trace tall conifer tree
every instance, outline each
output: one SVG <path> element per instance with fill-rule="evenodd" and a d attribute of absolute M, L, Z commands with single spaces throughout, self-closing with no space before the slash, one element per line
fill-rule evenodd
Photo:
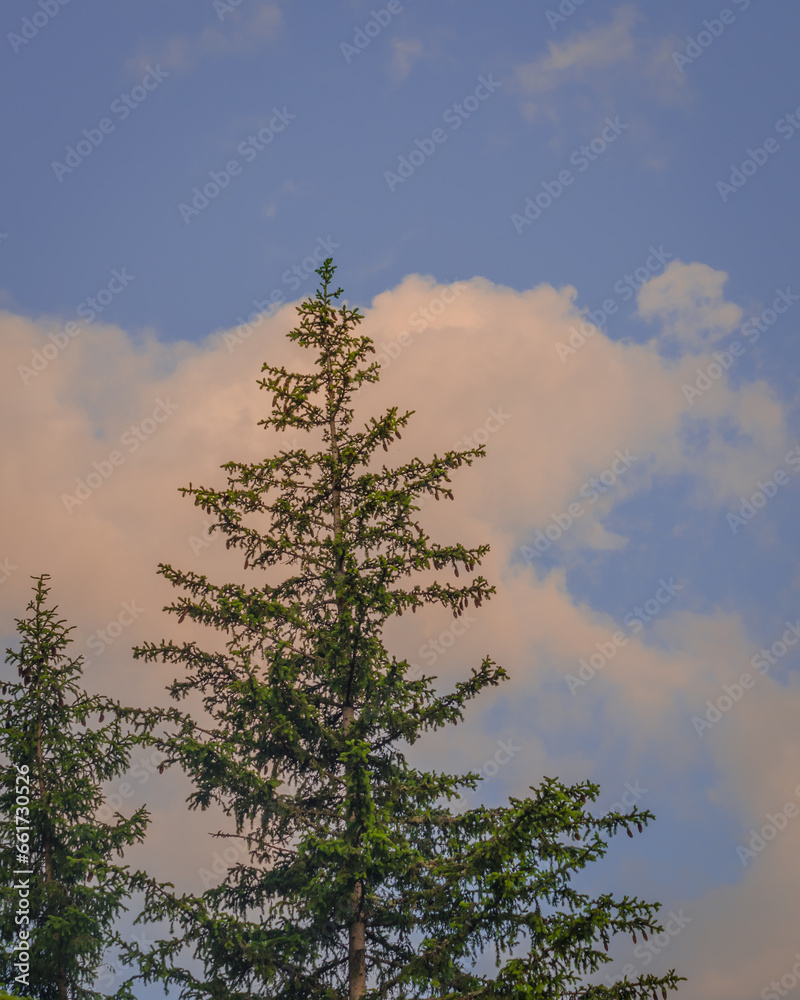
<path fill-rule="evenodd" d="M 449 694 L 437 695 L 432 681 L 386 651 L 381 634 L 387 619 L 433 603 L 458 616 L 495 592 L 482 576 L 471 576 L 489 547 L 435 544 L 418 521 L 419 499 L 453 500 L 450 473 L 484 455 L 482 446 L 388 468 L 374 461 L 400 436 L 413 414 L 393 407 L 356 430 L 352 395 L 380 377 L 371 338 L 353 333 L 363 316 L 341 304 L 330 258 L 319 269 L 321 288 L 297 308 L 302 322 L 287 336 L 315 356 L 310 375 L 266 365 L 259 385 L 272 395 L 272 410 L 261 426 L 316 435 L 321 451 L 293 448 L 256 464 L 227 462 L 228 488 L 184 487 L 255 574 L 255 585 L 223 584 L 161 564 L 158 571 L 184 594 L 164 610 L 225 633 L 224 651 L 165 641 L 135 649 L 136 657 L 181 665 L 182 674 L 169 688 L 175 700 L 201 691 L 207 716 L 199 721 L 177 708 L 149 713 L 148 726 L 169 719 L 173 727 L 158 743 L 170 763 L 180 763 L 194 780 L 191 808 L 220 803 L 235 827 L 221 833 L 245 838 L 249 861 L 230 867 L 222 884 L 197 897 L 151 892 L 150 903 L 181 932 L 139 957 L 146 979 L 181 985 L 184 998 L 331 1000 L 367 998 L 649 998 L 677 986 L 675 972 L 608 987 L 587 985 L 583 978 L 606 961 L 610 937 L 661 931 L 653 916 L 659 905 L 604 895 L 593 900 L 570 887 L 571 874 L 605 854 L 605 835 L 649 822 L 648 811 L 592 817 L 584 808 L 599 792 L 589 781 L 568 787 L 547 777 L 531 798 L 510 800 L 508 807 L 453 811 L 448 803 L 480 778 L 421 771 L 409 765 L 401 749 L 426 731 L 461 721 L 465 703 L 507 676 L 488 656 Z M 478 973 L 474 964 L 484 951 L 497 952 L 497 974 Z M 286 565 L 281 582 L 264 584 L 264 570 Z M 185 967 L 188 947 L 203 966 Z M 455 584 L 462 570 L 469 582 Z"/>

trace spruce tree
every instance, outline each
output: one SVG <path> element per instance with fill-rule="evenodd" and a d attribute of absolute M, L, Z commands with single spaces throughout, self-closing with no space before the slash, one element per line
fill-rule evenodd
<path fill-rule="evenodd" d="M 437 695 L 433 681 L 387 651 L 381 635 L 388 618 L 437 604 L 457 617 L 495 592 L 482 576 L 472 576 L 489 547 L 434 543 L 418 519 L 421 499 L 452 501 L 451 473 L 485 454 L 483 446 L 390 467 L 377 462 L 413 417 L 393 407 L 355 429 L 353 395 L 380 376 L 371 338 L 353 333 L 364 316 L 337 301 L 330 258 L 321 265 L 319 291 L 297 308 L 302 321 L 287 336 L 314 355 L 310 374 L 264 364 L 259 385 L 272 395 L 272 410 L 259 425 L 281 432 L 290 429 L 322 442 L 318 451 L 295 447 L 258 463 L 227 462 L 227 488 L 184 487 L 257 577 L 253 586 L 214 583 L 203 575 L 161 564 L 158 571 L 183 594 L 165 610 L 225 635 L 212 650 L 193 641 L 146 643 L 133 656 L 180 665 L 183 674 L 168 689 L 175 700 L 200 692 L 206 716 L 197 720 L 177 707 L 149 712 L 146 724 L 170 723 L 156 745 L 192 777 L 191 809 L 220 803 L 232 825 L 216 835 L 244 838 L 249 860 L 230 867 L 222 884 L 199 895 L 176 896 L 153 888 L 148 900 L 158 915 L 171 921 L 173 935 L 148 952 L 132 950 L 146 980 L 180 985 L 182 998 L 325 1000 L 396 998 L 646 998 L 677 988 L 678 977 L 649 975 L 608 988 L 583 981 L 606 961 L 611 936 L 657 933 L 656 904 L 605 895 L 592 899 L 570 887 L 572 874 L 605 854 L 605 835 L 649 822 L 649 811 L 593 817 L 584 807 L 599 794 L 591 781 L 567 786 L 551 778 L 505 807 L 455 811 L 449 803 L 480 780 L 478 774 L 455 775 L 414 769 L 402 751 L 427 731 L 460 722 L 466 703 L 507 676 L 488 656 L 447 694 Z M 494 951 L 497 974 L 478 973 L 475 960 Z"/>
<path fill-rule="evenodd" d="M 96 815 L 105 802 L 103 784 L 126 772 L 131 748 L 143 739 L 125 727 L 123 706 L 107 697 L 87 694 L 79 685 L 83 657 L 71 658 L 66 651 L 72 641 L 65 620 L 57 618 L 57 607 L 46 608 L 49 574 L 35 578 L 34 596 L 28 605 L 31 617 L 18 620 L 19 650 L 7 649 L 6 662 L 17 668 L 19 681 L 4 680 L 0 705 L 0 898 L 0 982 L 11 995 L 47 1000 L 98 1000 L 107 995 L 92 988 L 106 952 L 121 940 L 114 926 L 127 898 L 144 878 L 113 860 L 128 846 L 143 840 L 148 821 L 147 809 L 141 806 L 129 819 L 116 812 L 110 822 L 101 822 Z M 132 996 L 128 980 L 112 995 L 120 1000 Z"/>

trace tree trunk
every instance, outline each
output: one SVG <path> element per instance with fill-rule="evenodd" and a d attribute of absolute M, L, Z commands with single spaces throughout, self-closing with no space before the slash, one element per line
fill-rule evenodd
<path fill-rule="evenodd" d="M 44 782 L 43 769 L 44 765 L 42 747 L 42 719 L 40 714 L 37 723 L 36 750 L 39 793 L 42 802 L 46 804 L 46 787 Z M 52 845 L 50 831 L 48 826 L 49 816 L 45 816 L 45 826 L 43 840 L 43 846 L 45 865 L 45 883 L 48 887 L 55 882 L 52 861 Z M 60 1000 L 68 1000 L 68 992 L 66 971 L 62 963 L 58 964 L 56 974 L 58 992 Z"/>
<path fill-rule="evenodd" d="M 348 963 L 349 1000 L 360 1000 L 366 991 L 366 925 L 362 913 L 363 884 L 359 880 L 354 887 L 351 898 L 351 913 L 354 921 L 349 926 Z M 334 396 L 330 361 L 326 367 L 327 383 L 327 398 L 329 414 L 330 450 L 335 462 L 334 479 L 332 485 L 333 528 L 335 537 L 340 537 L 342 525 L 341 490 L 339 479 L 340 455 L 338 445 L 336 421 L 333 409 Z M 351 703 L 352 693 L 349 683 L 342 719 L 343 729 L 345 736 L 355 715 L 355 708 Z M 336 578 L 337 588 L 342 583 L 344 556 L 340 551 L 338 561 Z M 339 595 L 337 602 L 340 616 L 344 605 L 343 599 Z M 327 283 L 325 289 L 327 294 Z"/>
<path fill-rule="evenodd" d="M 366 923 L 362 916 L 358 918 L 361 911 L 363 891 L 363 884 L 359 880 L 355 885 L 351 898 L 351 912 L 354 919 L 349 929 L 348 962 L 349 1000 L 360 1000 L 366 990 Z M 355 713 L 353 707 L 346 706 L 343 713 L 343 729 L 346 734 Z"/>
<path fill-rule="evenodd" d="M 366 991 L 366 961 L 365 922 L 362 918 L 350 925 L 349 938 L 349 1000 L 359 1000 Z M 359 912 L 363 888 L 360 880 L 353 889 L 352 904 L 354 914 Z"/>

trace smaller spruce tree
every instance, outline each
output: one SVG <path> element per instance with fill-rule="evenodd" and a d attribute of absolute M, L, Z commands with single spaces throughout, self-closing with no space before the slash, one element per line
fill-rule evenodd
<path fill-rule="evenodd" d="M 49 574 L 36 577 L 35 594 L 28 606 L 32 617 L 16 620 L 21 648 L 7 651 L 6 662 L 18 668 L 19 681 L 3 681 L 0 702 L 0 943 L 0 986 L 16 997 L 31 997 L 37 1000 L 99 1000 L 103 997 L 132 998 L 129 978 L 111 995 L 92 988 L 107 950 L 122 943 L 114 925 L 127 897 L 143 884 L 144 876 L 114 862 L 127 846 L 143 840 L 150 816 L 143 805 L 129 819 L 116 812 L 108 824 L 95 817 L 105 800 L 102 784 L 123 774 L 128 768 L 131 748 L 145 739 L 125 727 L 122 706 L 107 697 L 88 694 L 78 686 L 84 658 L 71 658 L 65 651 L 72 641 L 65 621 L 56 617 L 57 607 L 46 608 Z M 27 944 L 28 962 L 21 961 Z"/>

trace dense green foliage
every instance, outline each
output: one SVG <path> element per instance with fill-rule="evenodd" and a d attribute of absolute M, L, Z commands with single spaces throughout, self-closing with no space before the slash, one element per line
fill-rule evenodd
<path fill-rule="evenodd" d="M 321 288 L 298 308 L 302 322 L 288 337 L 314 354 L 310 374 L 264 365 L 260 386 L 272 394 L 272 413 L 260 423 L 268 430 L 306 432 L 320 450 L 297 447 L 255 464 L 227 463 L 228 488 L 184 487 L 257 577 L 253 586 L 223 584 L 161 564 L 158 571 L 183 594 L 165 610 L 225 635 L 209 650 L 192 641 L 147 643 L 134 656 L 178 665 L 182 672 L 169 689 L 176 701 L 198 691 L 206 711 L 199 720 L 177 707 L 130 716 L 150 730 L 165 723 L 164 736 L 154 737 L 168 764 L 180 764 L 194 781 L 189 805 L 201 809 L 218 802 L 232 821 L 223 835 L 244 838 L 248 862 L 231 866 L 222 883 L 199 896 L 176 896 L 154 886 L 148 897 L 150 912 L 171 922 L 171 934 L 149 951 L 132 949 L 146 980 L 178 985 L 182 998 L 305 1000 L 355 998 L 648 998 L 678 982 L 674 973 L 606 987 L 584 983 L 605 960 L 610 937 L 662 930 L 653 918 L 658 906 L 635 899 L 590 898 L 569 887 L 573 873 L 604 855 L 607 836 L 653 818 L 647 811 L 594 817 L 584 807 L 597 797 L 597 786 L 587 782 L 568 787 L 548 777 L 529 799 L 512 799 L 507 807 L 454 811 L 448 804 L 480 777 L 419 771 L 407 762 L 401 744 L 413 744 L 424 732 L 461 721 L 465 703 L 507 676 L 488 656 L 449 694 L 437 695 L 432 680 L 388 652 L 381 637 L 386 620 L 432 603 L 459 617 L 471 602 L 477 607 L 495 591 L 481 576 L 471 577 L 488 548 L 433 543 L 418 518 L 421 498 L 453 500 L 450 474 L 485 454 L 482 447 L 388 467 L 375 461 L 405 429 L 412 415 L 393 407 L 356 430 L 352 398 L 362 385 L 379 379 L 370 338 L 353 333 L 363 316 L 335 302 L 343 290 L 331 288 L 334 269 L 329 259 L 320 267 Z M 484 951 L 496 953 L 499 971 L 493 976 L 475 970 Z M 463 570 L 469 582 L 453 583 Z"/>
<path fill-rule="evenodd" d="M 65 621 L 56 617 L 57 608 L 46 608 L 49 575 L 36 577 L 35 595 L 28 606 L 31 617 L 17 621 L 20 649 L 7 651 L 6 662 L 17 668 L 19 681 L 3 683 L 0 711 L 4 724 L 0 733 L 0 982 L 15 996 L 31 996 L 39 1000 L 96 1000 L 107 995 L 92 988 L 106 953 L 119 940 L 113 924 L 141 876 L 114 862 L 128 846 L 143 840 L 149 817 L 144 806 L 127 819 L 117 812 L 109 823 L 99 821 L 96 814 L 105 801 L 102 784 L 126 772 L 131 748 L 142 740 L 124 727 L 121 706 L 108 698 L 89 695 L 78 687 L 83 658 L 71 659 L 65 651 L 72 641 Z M 123 983 L 113 997 L 132 997 L 129 983 Z M 29 961 L 15 967 L 27 941 Z"/>

